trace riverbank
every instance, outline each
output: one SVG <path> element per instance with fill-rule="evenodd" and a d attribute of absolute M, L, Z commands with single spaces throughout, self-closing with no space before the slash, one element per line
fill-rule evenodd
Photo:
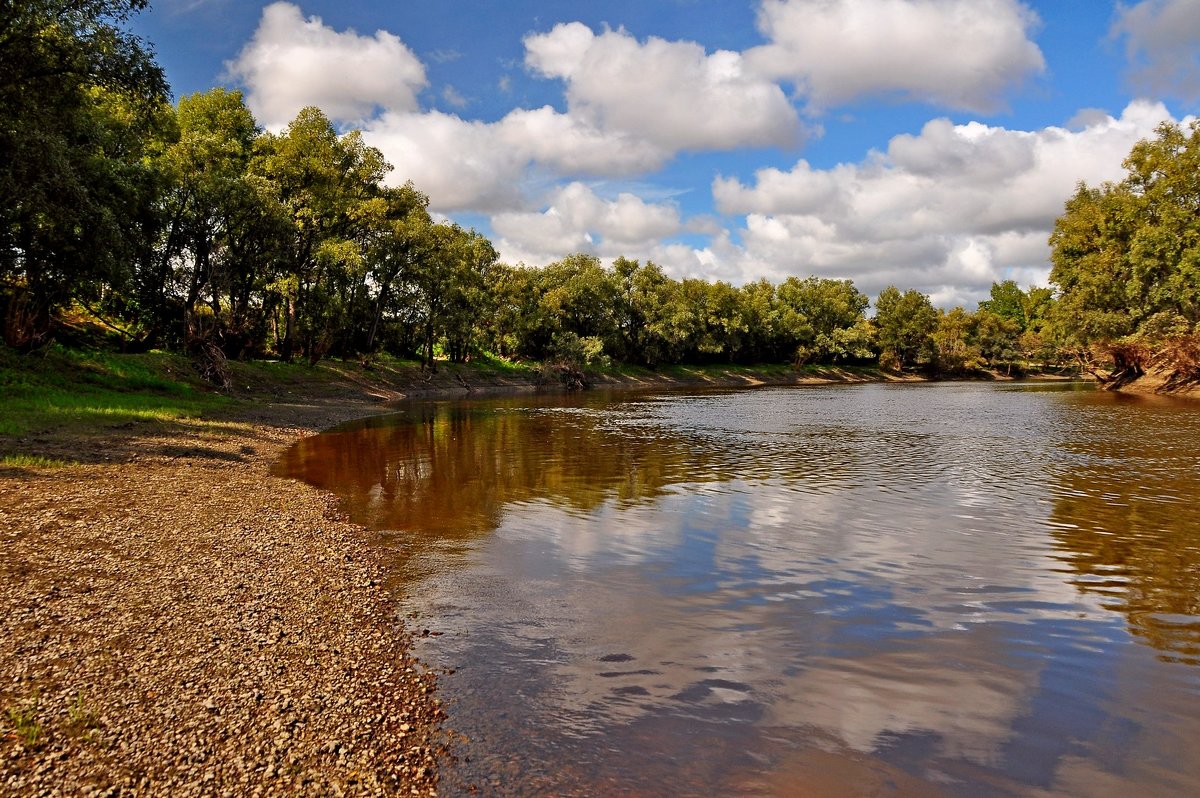
<path fill-rule="evenodd" d="M 271 477 L 268 468 L 291 442 L 338 422 L 378 412 L 388 400 L 544 389 L 546 379 L 535 371 L 495 365 L 442 367 L 433 375 L 410 363 L 230 364 L 231 388 L 216 394 L 196 380 L 186 360 L 166 355 L 81 357 L 53 352 L 35 363 L 8 356 L 0 372 L 6 406 L 0 436 L 0 638 L 0 792 L 15 795 L 87 794 L 90 790 L 179 795 L 260 794 L 426 794 L 435 793 L 447 746 L 434 676 L 412 660 L 403 611 L 381 585 L 384 573 L 365 531 L 343 520 L 332 498 L 304 485 Z M 613 370 L 592 376 L 596 386 L 635 388 L 860 382 L 902 378 L 867 369 L 730 368 Z"/>
<path fill-rule="evenodd" d="M 1200 400 L 1200 382 L 1194 381 L 1180 381 L 1175 373 L 1162 369 L 1156 369 L 1147 372 L 1133 381 L 1122 384 L 1116 391 L 1126 393 L 1177 397 L 1196 400 Z"/>
<path fill-rule="evenodd" d="M 0 658 L 5 676 L 0 685 L 0 793 L 23 796 L 66 794 L 240 795 L 435 794 L 444 742 L 434 677 L 410 658 L 408 638 L 361 529 L 342 521 L 331 499 L 306 486 L 268 477 L 269 464 L 298 436 L 371 410 L 368 404 L 268 406 L 241 419 L 195 420 L 124 431 L 76 439 L 80 459 L 118 462 L 46 468 L 5 468 L 0 479 Z"/>

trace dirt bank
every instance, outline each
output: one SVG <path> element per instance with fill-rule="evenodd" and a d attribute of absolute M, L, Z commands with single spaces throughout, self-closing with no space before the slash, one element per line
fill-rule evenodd
<path fill-rule="evenodd" d="M 1124 393 L 1161 395 L 1193 399 L 1200 399 L 1200 382 L 1194 381 L 1182 381 L 1174 374 L 1165 370 L 1153 370 L 1130 382 L 1122 384 L 1117 390 Z"/>

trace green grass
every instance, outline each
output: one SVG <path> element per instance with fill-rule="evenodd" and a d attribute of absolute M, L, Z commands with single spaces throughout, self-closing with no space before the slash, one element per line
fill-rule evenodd
<path fill-rule="evenodd" d="M 522 361 L 514 361 L 505 359 L 490 353 L 474 356 L 468 366 L 476 373 L 488 375 L 507 375 L 518 376 L 531 375 L 537 372 L 539 364 L 532 364 Z"/>
<path fill-rule="evenodd" d="M 43 735 L 43 727 L 38 719 L 39 701 L 39 696 L 35 693 L 33 697 L 22 705 L 8 708 L 7 715 L 9 722 L 19 739 L 26 748 L 36 747 Z"/>
<path fill-rule="evenodd" d="M 16 454 L 0 455 L 0 468 L 13 468 L 54 469 L 67 467 L 72 465 L 66 461 L 34 455 Z"/>
<path fill-rule="evenodd" d="M 419 362 L 378 354 L 367 359 L 325 360 L 316 365 L 270 361 L 232 362 L 226 364 L 233 385 L 232 396 L 219 393 L 200 379 L 190 361 L 183 355 L 161 352 L 130 355 L 53 346 L 26 356 L 0 345 L 0 468 L 57 468 L 67 464 L 23 449 L 22 439 L 30 436 L 87 434 L 157 424 L 168 425 L 202 418 L 213 420 L 226 416 L 248 398 L 271 401 L 285 395 L 313 398 L 333 398 L 374 385 L 401 391 L 430 382 Z M 878 374 L 876 367 L 850 366 L 806 366 L 798 369 L 790 364 L 761 364 L 749 366 L 722 364 L 665 366 L 657 369 L 616 363 L 587 368 L 589 372 L 636 380 L 660 376 L 686 383 L 720 382 L 729 378 L 768 379 L 803 374 L 820 377 L 847 373 Z M 488 355 L 476 357 L 468 364 L 439 363 L 441 384 L 459 381 L 535 379 L 542 364 L 511 361 Z M 43 453 L 58 457 L 59 451 Z"/>
<path fill-rule="evenodd" d="M 163 353 L 128 355 L 54 347 L 31 355 L 21 355 L 0 346 L 0 436 L 17 437 L 53 430 L 85 430 L 91 428 L 114 427 L 145 421 L 169 422 L 199 417 L 226 404 L 229 400 L 205 389 L 184 357 Z"/>

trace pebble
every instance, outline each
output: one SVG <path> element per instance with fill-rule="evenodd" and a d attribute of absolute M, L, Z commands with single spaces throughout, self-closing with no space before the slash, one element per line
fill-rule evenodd
<path fill-rule="evenodd" d="M 449 756 L 444 712 L 434 699 L 436 677 L 410 657 L 408 637 L 365 533 L 342 519 L 334 500 L 310 487 L 269 476 L 269 465 L 296 436 L 366 412 L 367 405 L 347 403 L 330 410 L 254 406 L 274 424 L 192 422 L 138 437 L 67 441 L 63 446 L 100 447 L 113 461 L 0 479 L 0 709 L 35 705 L 42 736 L 28 747 L 6 728 L 0 735 L 0 794 L 51 798 L 58 795 L 366 795 L 435 794 Z M 397 767 L 410 749 L 418 751 L 418 767 Z"/>

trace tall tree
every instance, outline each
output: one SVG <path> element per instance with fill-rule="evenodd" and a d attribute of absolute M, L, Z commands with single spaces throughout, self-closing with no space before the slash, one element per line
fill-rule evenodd
<path fill-rule="evenodd" d="M 1160 314 L 1170 314 L 1193 328 L 1200 320 L 1200 122 L 1193 122 L 1186 132 L 1175 124 L 1161 124 L 1155 138 L 1139 142 L 1124 163 L 1128 175 L 1120 182 L 1092 189 L 1082 184 L 1067 203 L 1051 237 L 1053 267 L 1051 277 L 1061 294 L 1053 313 L 1059 334 L 1083 356 L 1093 347 L 1103 348 L 1120 337 L 1136 332 L 1142 324 Z"/>
<path fill-rule="evenodd" d="M 6 338 L 15 343 L 35 342 L 47 331 L 53 313 L 81 290 L 95 290 L 121 275 L 115 275 L 139 250 L 140 221 L 151 204 L 152 183 L 141 167 L 144 142 L 157 123 L 167 84 L 147 45 L 121 27 L 147 4 L 144 0 L 23 0 L 0 4 L 0 281 L 4 282 Z"/>
<path fill-rule="evenodd" d="M 303 109 L 282 134 L 260 137 L 261 153 L 254 162 L 254 170 L 273 185 L 292 222 L 290 239 L 274 285 L 283 329 L 279 344 L 281 357 L 289 361 L 299 348 L 314 362 L 326 353 L 338 336 L 338 326 L 344 319 L 351 288 L 365 276 L 367 266 L 361 242 L 363 224 L 372 217 L 372 201 L 380 196 L 382 179 L 390 167 L 377 149 L 366 146 L 357 130 L 339 137 L 330 120 L 317 108 Z"/>
<path fill-rule="evenodd" d="M 259 130 L 240 93 L 218 88 L 181 99 L 177 113 L 178 139 L 165 148 L 157 163 L 167 187 L 162 200 L 163 231 L 156 264 L 142 285 L 157 303 L 160 327 L 170 322 L 163 311 L 174 302 L 181 311 L 182 337 L 185 343 L 222 334 L 215 327 L 221 315 L 223 294 L 231 295 L 225 309 L 229 313 L 240 295 L 238 288 L 254 281 L 252 276 L 240 272 L 254 263 L 236 258 L 237 249 L 234 240 L 255 235 L 249 226 L 256 218 L 249 207 L 261 198 L 247 172 Z M 207 313 L 197 315 L 197 305 L 207 298 Z"/>
<path fill-rule="evenodd" d="M 1026 295 L 1014 280 L 1009 279 L 999 283 L 993 282 L 988 299 L 979 302 L 979 308 L 995 314 L 1018 324 L 1023 331 L 1027 325 L 1026 310 Z"/>
<path fill-rule="evenodd" d="M 909 290 L 903 293 L 893 286 L 889 286 L 881 292 L 876 301 L 875 325 L 877 330 L 879 343 L 884 350 L 881 360 L 893 358 L 900 367 L 908 367 L 929 359 L 933 353 L 933 336 L 938 324 L 938 314 L 927 296 L 915 290 Z"/>
<path fill-rule="evenodd" d="M 411 274 L 431 243 L 429 232 L 432 222 L 428 213 L 428 197 L 419 191 L 410 182 L 399 188 L 385 189 L 381 195 L 383 202 L 377 213 L 368 219 L 364 229 L 364 247 L 370 264 L 369 281 L 374 293 L 370 303 L 370 317 L 364 341 L 364 349 L 370 353 L 376 350 L 386 315 L 393 310 L 404 289 L 404 279 Z"/>
<path fill-rule="evenodd" d="M 798 362 L 811 361 L 830 362 L 841 357 L 860 356 L 865 344 L 859 340 L 863 328 L 859 327 L 870 300 L 855 288 L 851 280 L 833 280 L 814 276 L 806 279 L 790 278 L 780 285 L 778 294 L 781 305 L 803 321 L 803 326 L 793 323 L 800 335 L 795 344 L 795 357 Z"/>

